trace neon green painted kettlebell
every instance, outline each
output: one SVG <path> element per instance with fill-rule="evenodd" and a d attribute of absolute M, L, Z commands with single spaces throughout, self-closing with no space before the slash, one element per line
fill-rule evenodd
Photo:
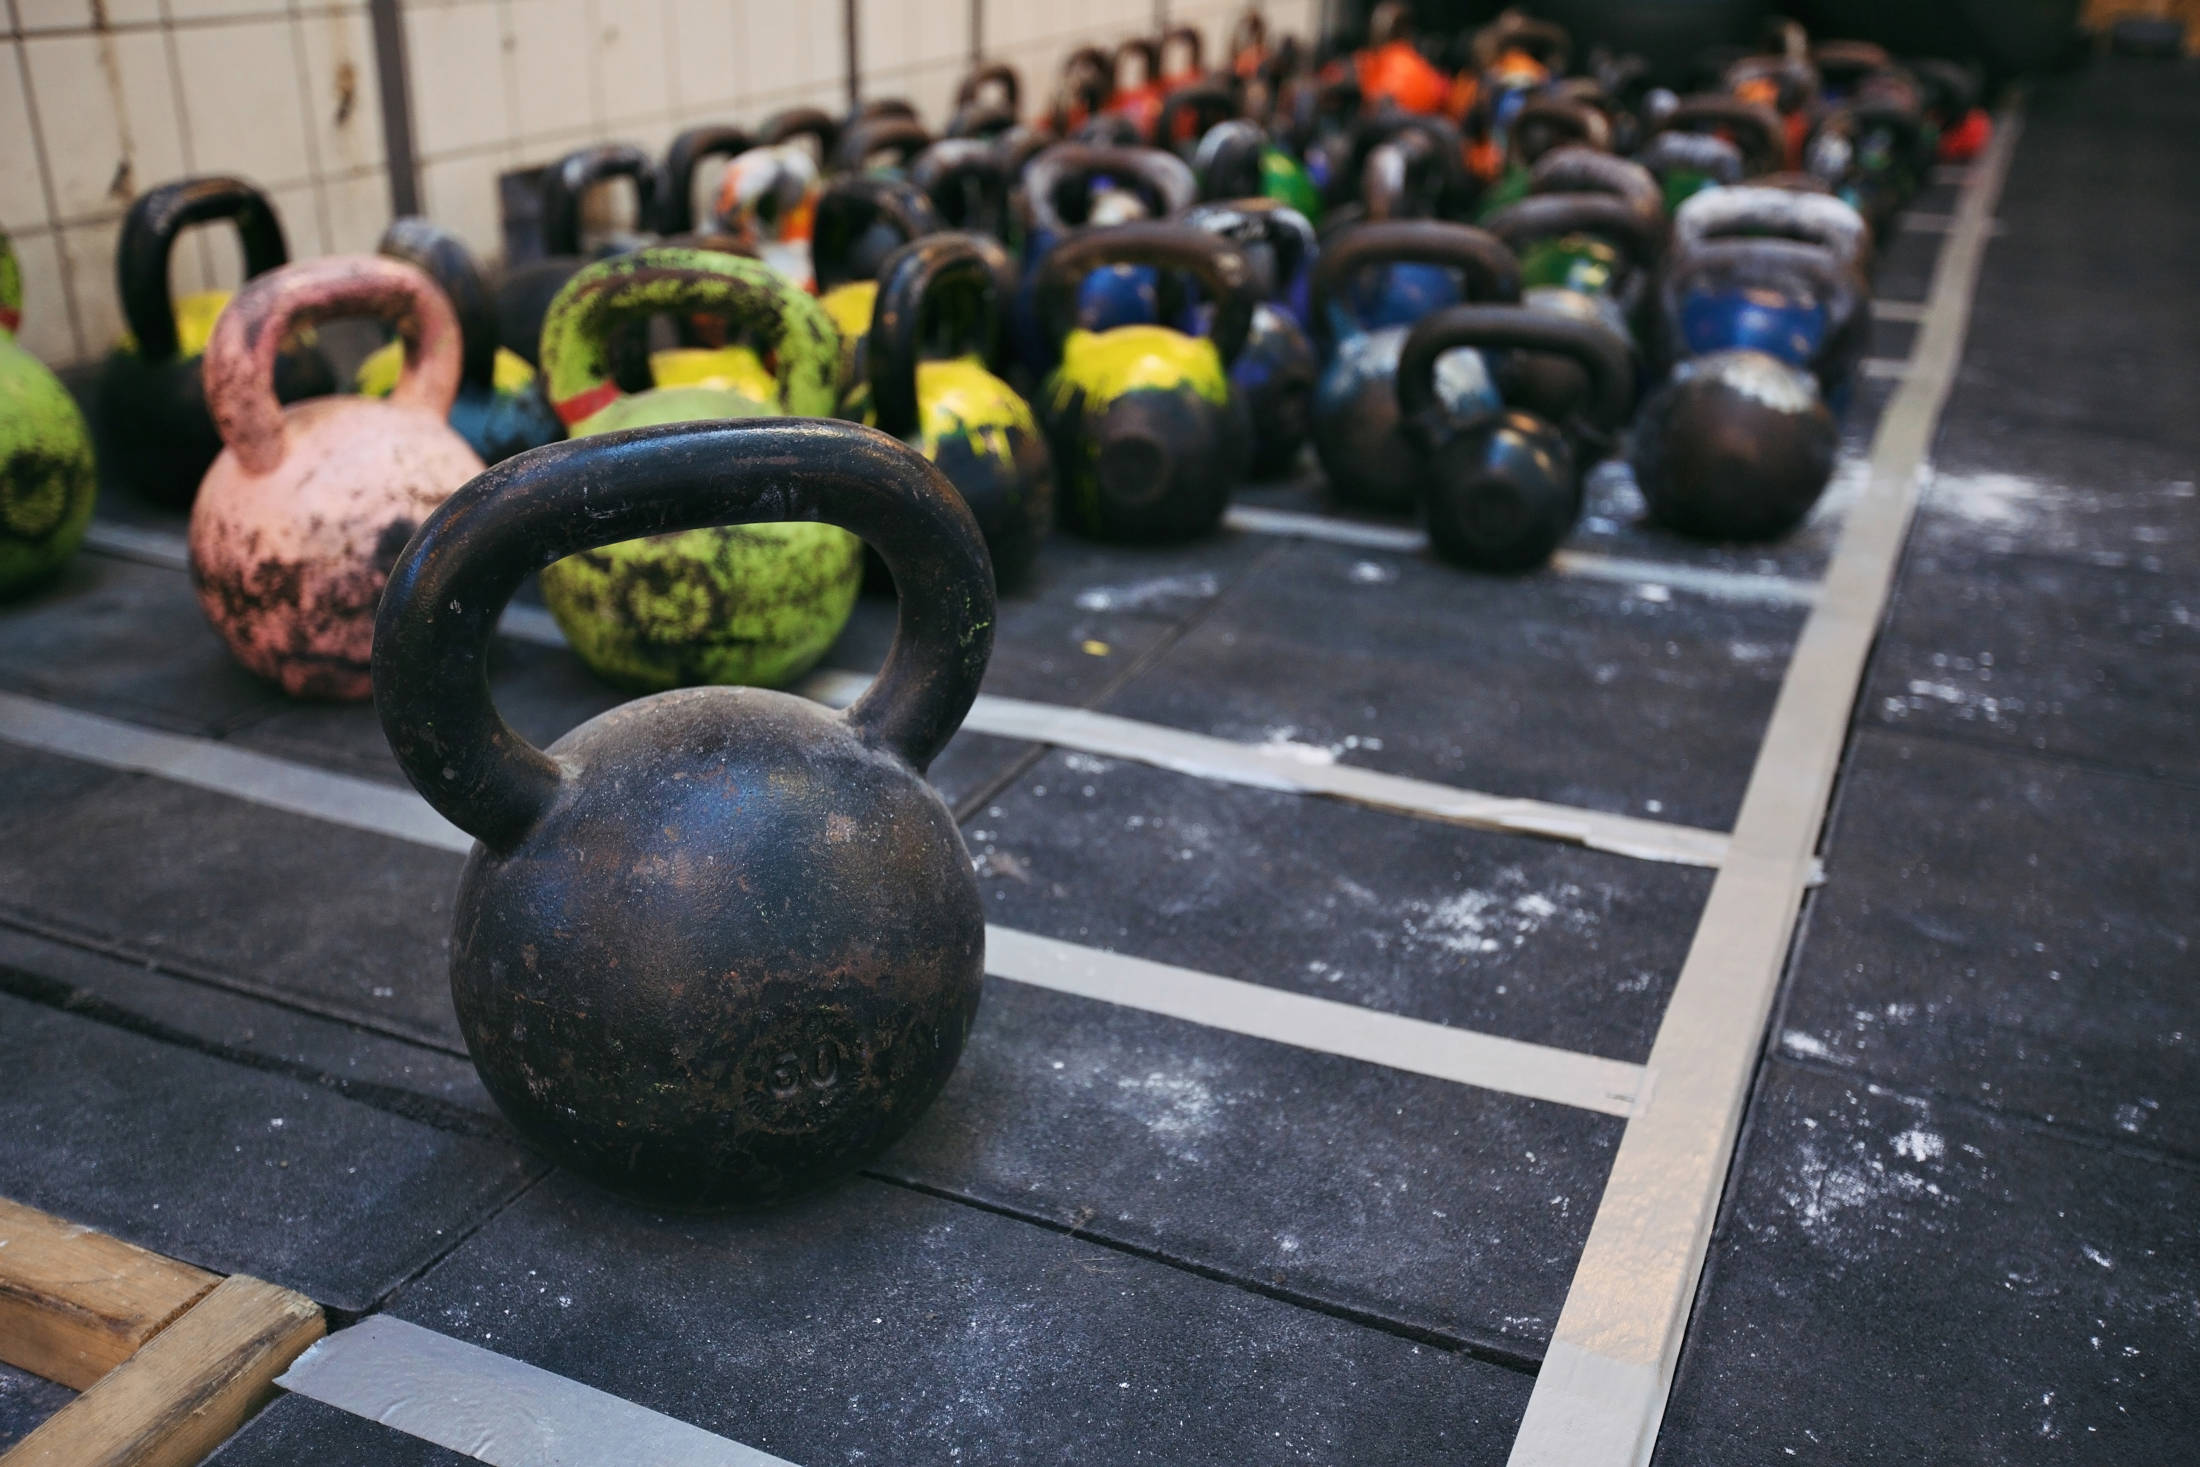
<path fill-rule="evenodd" d="M 703 250 L 659 247 L 598 262 L 579 271 L 558 294 L 545 317 L 541 353 L 551 401 L 574 437 L 649 425 L 771 415 L 830 416 L 835 406 L 840 344 L 837 329 L 812 297 L 758 261 Z M 811 668 L 836 638 L 853 608 L 862 577 L 861 541 L 831 525 L 795 522 L 729 526 L 653 536 L 585 551 L 547 566 L 541 577 L 545 601 L 574 649 L 601 677 L 625 686 L 652 690 L 707 682 L 780 686 Z M 770 394 L 723 385 L 660 386 L 625 395 L 613 380 L 610 343 L 616 325 L 660 314 L 718 314 L 734 332 L 747 332 L 775 365 Z"/>
<path fill-rule="evenodd" d="M 96 492 L 96 473 L 89 431 L 71 396 L 49 369 L 14 341 L 21 310 L 21 274 L 6 235 L 0 232 L 0 599 L 24 593 L 57 572 L 77 550 L 90 518 Z"/>

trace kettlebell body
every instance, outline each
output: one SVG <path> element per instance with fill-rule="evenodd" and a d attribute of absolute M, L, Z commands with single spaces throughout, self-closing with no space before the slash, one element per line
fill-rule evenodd
<path fill-rule="evenodd" d="M 481 461 L 446 421 L 459 381 L 461 351 L 456 319 L 444 295 L 424 273 L 397 260 L 362 256 L 328 258 L 282 268 L 249 281 L 219 318 L 205 356 L 208 399 L 226 445 L 201 484 L 188 525 L 189 570 L 200 606 L 241 664 L 299 698 L 358 699 L 369 695 L 372 626 L 387 573 L 418 525 L 455 489 L 481 471 Z M 362 313 L 378 314 L 405 334 L 407 366 L 388 399 L 325 396 L 283 408 L 272 386 L 279 345 L 295 322 Z"/>
<path fill-rule="evenodd" d="M 1312 440 L 1335 498 L 1351 506 L 1397 512 L 1413 509 L 1421 489 L 1420 453 L 1405 431 L 1396 396 L 1396 373 L 1409 327 L 1402 324 L 1379 326 L 1355 311 L 1348 290 L 1364 273 L 1377 268 L 1395 279 L 1401 264 L 1440 273 L 1451 299 L 1515 301 L 1520 293 L 1519 265 L 1496 237 L 1471 226 L 1431 220 L 1384 220 L 1358 225 L 1332 238 L 1313 274 L 1310 309 L 1330 344 L 1312 404 Z M 1464 419 L 1500 405 L 1493 378 L 1478 353 L 1463 350 L 1443 356 L 1434 370 L 1434 391 L 1449 411 Z"/>
<path fill-rule="evenodd" d="M 0 232 L 0 600 L 22 594 L 47 580 L 66 564 L 81 542 L 97 496 L 97 474 L 89 430 L 71 395 L 48 368 L 14 341 L 22 305 L 20 271 L 6 235 Z"/>
<path fill-rule="evenodd" d="M 973 701 L 990 650 L 994 607 L 981 539 L 965 508 L 917 453 L 850 423 L 748 419 L 601 435 L 543 449 L 486 474 L 431 520 L 398 567 L 377 635 L 377 707 L 401 765 L 428 800 L 478 838 L 455 899 L 450 971 L 455 1014 L 486 1088 L 515 1126 L 557 1161 L 608 1187 L 666 1207 L 711 1208 L 768 1204 L 850 1172 L 908 1130 L 950 1077 L 974 1020 L 982 989 L 984 925 L 976 879 L 952 815 L 921 775 Z M 755 688 L 693 687 L 628 701 L 538 751 L 505 728 L 477 670 L 498 615 L 531 566 L 623 535 L 679 538 L 786 515 L 829 520 L 881 547 L 902 596 L 899 633 L 878 680 L 846 713 Z"/>
<path fill-rule="evenodd" d="M 1451 563 L 1498 573 L 1520 573 L 1543 565 L 1578 519 L 1582 501 L 1581 467 L 1585 456 L 1608 448 L 1631 403 L 1634 372 L 1628 339 L 1600 324 L 1523 305 L 1453 307 L 1415 326 L 1403 348 L 1397 374 L 1398 405 L 1422 464 L 1421 496 L 1433 549 Z M 1436 372 L 1446 355 L 1466 351 L 1567 360 L 1586 381 L 1586 392 L 1569 405 L 1564 424 L 1510 403 L 1463 414 L 1445 403 L 1436 389 Z"/>
<path fill-rule="evenodd" d="M 521 356 L 498 344 L 494 300 L 464 244 L 456 236 L 419 216 L 394 220 L 378 243 L 378 252 L 425 270 L 450 300 L 458 320 L 463 353 L 460 385 L 449 416 L 450 424 L 487 465 L 564 436 L 564 429 L 544 395 L 536 372 Z M 385 398 L 396 385 L 404 358 L 404 343 L 393 340 L 368 356 L 355 373 L 355 386 L 362 395 Z"/>
<path fill-rule="evenodd" d="M 554 402 L 574 437 L 673 423 L 765 415 L 830 416 L 837 403 L 839 335 L 817 302 L 761 262 L 708 251 L 658 247 L 596 264 L 577 274 L 553 304 L 544 327 L 545 373 Z M 542 570 L 543 599 L 574 649 L 598 675 L 621 686 L 655 689 L 695 683 L 784 684 L 815 664 L 846 624 L 861 583 L 860 545 L 844 531 L 822 524 L 760 524 L 704 529 L 592 547 Z M 718 312 L 771 344 L 778 364 L 769 395 L 759 396 L 719 379 L 622 395 L 610 377 L 608 344 L 618 323 L 653 314 Z"/>
<path fill-rule="evenodd" d="M 1245 420 L 1232 399 L 1228 374 L 1245 345 L 1257 299 L 1248 262 L 1238 245 L 1180 224 L 1145 223 L 1085 231 L 1057 247 L 1040 271 L 1039 304 L 1060 358 L 1040 389 L 1040 411 L 1059 479 L 1061 517 L 1072 529 L 1094 538 L 1127 541 L 1181 540 L 1206 533 L 1222 518 L 1232 485 L 1245 471 L 1248 449 Z M 1214 304 L 1212 336 L 1198 338 L 1161 325 L 1131 325 L 1095 332 L 1070 324 L 1070 306 L 1087 271 L 1121 261 L 1193 272 Z"/>
<path fill-rule="evenodd" d="M 1811 374 L 1767 353 L 1744 348 L 1712 352 L 1680 363 L 1642 405 L 1631 462 L 1653 520 L 1682 534 L 1713 540 L 1762 541 L 1781 537 L 1803 521 L 1830 480 L 1839 448 L 1838 425 Z"/>
<path fill-rule="evenodd" d="M 160 504 L 186 506 L 223 445 L 207 403 L 201 358 L 216 321 L 231 297 L 224 290 L 169 297 L 168 263 L 176 238 L 193 223 L 233 221 L 243 246 L 244 272 L 250 279 L 286 263 L 287 247 L 279 220 L 266 196 L 239 178 L 205 177 L 163 185 L 140 194 L 125 216 L 116 256 L 117 289 L 129 335 L 112 349 L 103 363 L 94 401 L 102 464 L 111 476 Z M 275 365 L 274 390 L 284 404 L 336 391 L 335 376 L 306 331 L 284 345 Z"/>
<path fill-rule="evenodd" d="M 1053 522 L 1055 492 L 1051 454 L 1030 407 L 998 373 L 1002 350 L 1003 255 L 997 243 L 969 233 L 944 233 L 913 242 L 889 257 L 881 269 L 876 313 L 870 325 L 869 375 L 849 411 L 918 449 L 941 471 L 975 518 L 986 543 L 998 587 L 1023 583 Z M 924 359 L 921 349 L 936 336 L 946 338 L 945 355 Z"/>

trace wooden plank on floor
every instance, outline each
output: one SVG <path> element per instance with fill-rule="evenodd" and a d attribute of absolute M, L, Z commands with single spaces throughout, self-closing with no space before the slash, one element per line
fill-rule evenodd
<path fill-rule="evenodd" d="M 218 1276 L 5 1199 L 0 1199 L 0 1361 L 80 1391 L 100 1380 L 216 1285 Z"/>
<path fill-rule="evenodd" d="M 236 1430 L 274 1393 L 273 1379 L 326 1331 L 321 1308 L 304 1296 L 247 1276 L 227 1277 L 131 1357 L 32 1432 L 0 1460 L 0 1467 L 193 1467 Z"/>

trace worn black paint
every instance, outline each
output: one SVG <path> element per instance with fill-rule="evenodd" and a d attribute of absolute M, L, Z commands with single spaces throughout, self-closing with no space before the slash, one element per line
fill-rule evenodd
<path fill-rule="evenodd" d="M 429 801 L 480 840 L 460 882 L 452 942 L 452 998 L 485 1085 L 513 1121 L 560 1160 L 609 1185 L 681 1206 L 770 1201 L 848 1170 L 905 1131 L 951 1073 L 977 1008 L 984 933 L 974 876 L 949 811 L 920 776 L 969 709 L 990 652 L 995 601 L 979 529 L 951 488 L 915 451 L 867 428 L 824 420 L 755 419 L 605 434 L 529 452 L 472 482 L 432 516 L 393 575 L 376 632 L 377 705 L 400 764 Z M 879 549 L 903 594 L 895 645 L 872 690 L 843 716 L 788 694 L 720 686 L 677 690 L 613 708 L 541 752 L 510 731 L 490 701 L 483 663 L 495 620 L 527 572 L 594 545 L 725 523 L 790 520 L 837 522 Z"/>

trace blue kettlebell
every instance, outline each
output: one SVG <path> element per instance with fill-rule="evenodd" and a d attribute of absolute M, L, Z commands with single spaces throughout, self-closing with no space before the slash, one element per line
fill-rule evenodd
<path fill-rule="evenodd" d="M 1379 325 L 1361 318 L 1351 305 L 1353 283 L 1363 274 L 1405 262 L 1439 268 L 1461 277 L 1450 293 L 1474 302 L 1517 303 L 1521 287 L 1518 261 L 1497 237 L 1472 226 L 1433 220 L 1390 220 L 1364 223 L 1340 232 L 1326 244 L 1311 281 L 1310 303 L 1317 339 L 1326 345 L 1326 360 L 1314 394 L 1312 438 L 1335 497 L 1348 505 L 1401 512 L 1415 505 L 1422 477 L 1418 453 L 1404 431 L 1395 392 L 1395 377 L 1408 325 Z M 1435 367 L 1435 393 L 1446 410 L 1463 419 L 1502 405 L 1486 363 L 1477 352 L 1444 353 Z"/>

